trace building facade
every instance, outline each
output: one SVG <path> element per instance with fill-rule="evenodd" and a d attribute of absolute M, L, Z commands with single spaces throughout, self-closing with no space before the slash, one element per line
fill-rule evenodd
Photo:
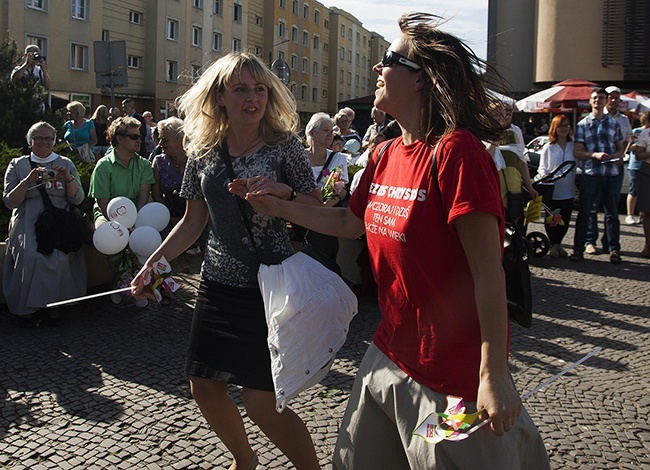
<path fill-rule="evenodd" d="M 643 0 L 541 0 L 530 1 L 510 0 L 489 0 L 488 15 L 488 62 L 495 67 L 506 80 L 517 97 L 528 94 L 535 89 L 543 88 L 569 78 L 579 78 L 607 85 L 616 85 L 625 90 L 650 90 L 650 2 Z"/>
<path fill-rule="evenodd" d="M 125 41 L 127 85 L 114 88 L 113 98 L 116 105 L 126 97 L 135 99 L 137 111 L 151 110 L 156 120 L 167 117 L 173 110 L 173 101 L 193 84 L 200 75 L 212 62 L 230 51 L 250 50 L 271 66 L 277 58 L 286 62 L 288 70 L 287 84 L 297 101 L 298 110 L 304 120 L 317 111 L 335 113 L 340 101 L 371 95 L 374 91 L 373 65 L 379 61 L 388 44 L 379 34 L 365 30 L 361 22 L 348 13 L 337 8 L 329 8 L 314 0 L 161 0 L 157 1 L 135 0 L 124 2 L 117 0 L 0 0 L 0 23 L 21 48 L 29 44 L 37 44 L 46 58 L 52 81 L 51 94 L 64 99 L 80 101 L 92 110 L 100 104 L 111 105 L 111 92 L 109 87 L 98 88 L 95 68 L 94 45 L 96 41 Z"/>

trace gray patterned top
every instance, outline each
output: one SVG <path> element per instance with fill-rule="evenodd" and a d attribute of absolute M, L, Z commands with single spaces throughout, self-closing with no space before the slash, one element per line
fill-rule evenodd
<path fill-rule="evenodd" d="M 216 148 L 213 153 L 203 158 L 189 158 L 185 171 L 180 196 L 189 199 L 201 199 L 206 201 L 210 217 L 210 234 L 201 271 L 204 279 L 235 287 L 258 287 L 257 274 L 260 262 L 253 248 L 234 195 L 228 192 L 227 186 L 230 181 L 225 165 Z M 300 141 L 294 137 L 287 143 L 275 147 L 265 146 L 250 156 L 232 158 L 234 174 L 239 178 L 248 178 L 261 175 L 272 180 L 287 184 L 300 193 L 305 194 L 317 189 L 308 158 Z M 247 217 L 252 221 L 252 232 L 262 260 L 266 264 L 278 264 L 293 253 L 284 219 L 272 217 L 257 212 L 245 201 Z"/>

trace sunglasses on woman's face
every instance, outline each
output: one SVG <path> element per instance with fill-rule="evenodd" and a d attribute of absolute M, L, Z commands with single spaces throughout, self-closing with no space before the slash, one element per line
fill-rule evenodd
<path fill-rule="evenodd" d="M 412 70 L 417 71 L 421 70 L 421 67 L 412 61 L 408 59 L 404 56 L 394 51 L 387 50 L 383 57 L 381 61 L 381 67 L 390 67 L 394 65 L 402 65 Z"/>
<path fill-rule="evenodd" d="M 133 134 L 127 133 L 129 134 L 123 134 L 123 137 L 126 137 L 134 141 L 139 140 L 143 139 L 142 138 L 140 134 Z"/>

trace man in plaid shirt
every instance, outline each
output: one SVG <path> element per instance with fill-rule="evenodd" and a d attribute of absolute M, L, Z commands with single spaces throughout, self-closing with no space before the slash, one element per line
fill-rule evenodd
<path fill-rule="evenodd" d="M 593 111 L 576 125 L 574 155 L 577 160 L 583 161 L 583 170 L 580 182 L 580 195 L 579 210 L 576 222 L 574 242 L 574 251 L 570 258 L 573 262 L 583 260 L 590 210 L 602 190 L 602 200 L 605 210 L 605 230 L 609 241 L 610 255 L 610 262 L 617 264 L 621 263 L 620 248 L 620 223 L 618 215 L 618 207 L 621 185 L 619 174 L 623 169 L 624 140 L 619 123 L 603 111 L 607 102 L 607 91 L 600 87 L 592 92 L 590 102 Z"/>

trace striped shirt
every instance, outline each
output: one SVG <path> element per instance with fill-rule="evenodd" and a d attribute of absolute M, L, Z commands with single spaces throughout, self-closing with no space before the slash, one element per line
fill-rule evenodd
<path fill-rule="evenodd" d="M 620 125 L 611 117 L 607 114 L 600 120 L 591 113 L 577 124 L 574 141 L 576 142 L 583 143 L 587 152 L 603 152 L 610 155 L 616 153 L 616 142 L 623 141 Z M 583 173 L 593 176 L 617 176 L 622 167 L 614 163 L 602 162 L 594 158 L 584 161 Z"/>

